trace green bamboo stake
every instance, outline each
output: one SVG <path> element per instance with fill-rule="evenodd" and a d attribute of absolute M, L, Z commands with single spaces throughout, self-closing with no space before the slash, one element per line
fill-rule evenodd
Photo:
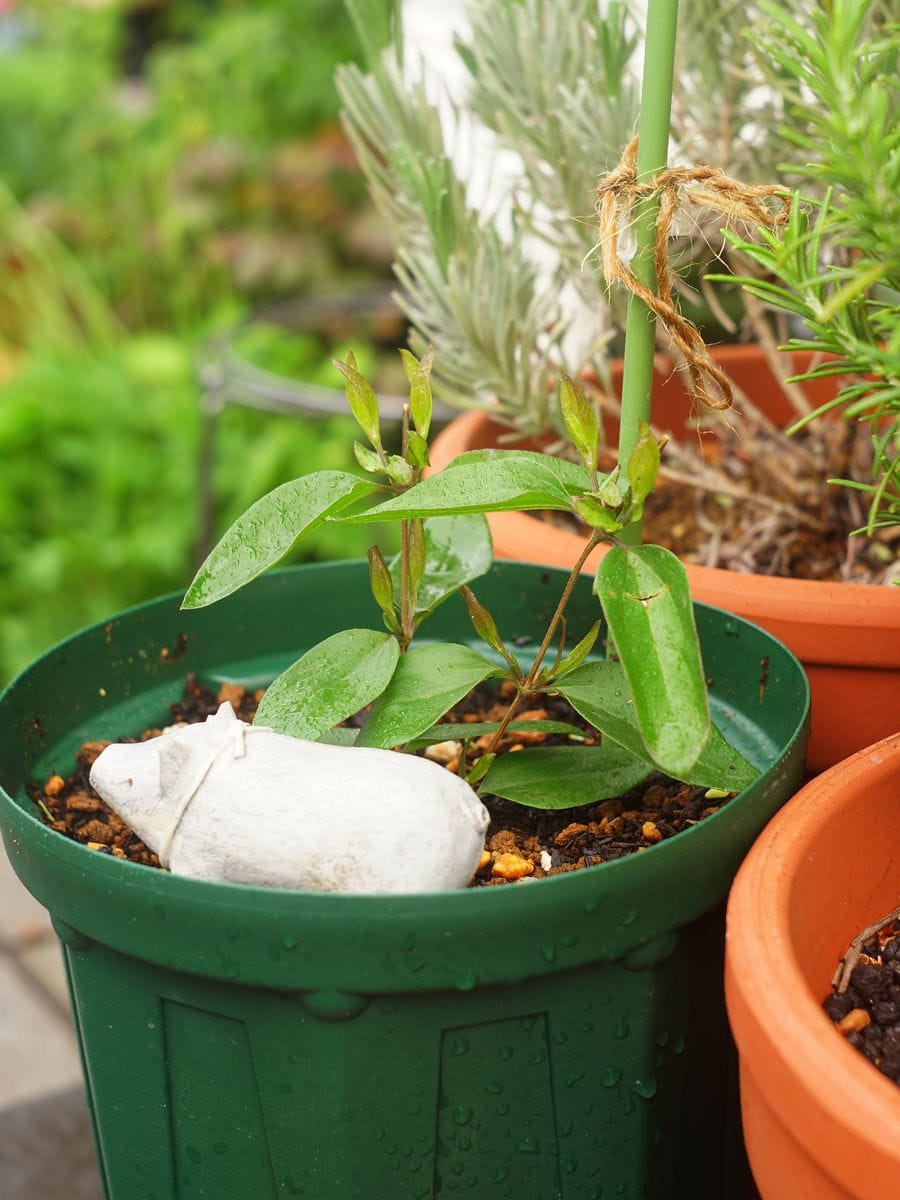
<path fill-rule="evenodd" d="M 637 176 L 640 181 L 653 177 L 667 165 L 678 9 L 678 0 L 649 0 L 646 22 L 644 66 L 638 134 Z M 655 314 L 633 294 L 629 299 L 626 324 L 619 448 L 619 462 L 624 468 L 639 437 L 639 423 L 650 421 L 653 355 L 655 343 Z M 654 257 L 659 199 L 650 196 L 637 205 L 634 226 L 636 249 L 631 268 L 638 280 L 655 292 L 657 284 Z M 620 538 L 631 545 L 642 541 L 642 521 L 637 520 L 621 531 Z"/>

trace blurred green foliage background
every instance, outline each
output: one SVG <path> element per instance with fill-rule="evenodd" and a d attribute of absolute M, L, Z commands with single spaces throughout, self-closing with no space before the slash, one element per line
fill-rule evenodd
<path fill-rule="evenodd" d="M 197 533 L 197 457 L 200 422 L 194 359 L 208 335 L 274 299 L 387 279 L 389 253 L 336 118 L 332 71 L 356 53 L 351 24 L 338 0 L 3 0 L 0 4 L 0 464 L 0 683 L 58 638 L 127 604 L 185 585 L 192 571 Z M 304 420 L 227 407 L 218 421 L 215 476 L 216 526 L 219 532 L 256 497 L 281 481 L 320 467 L 352 469 L 350 418 Z M 270 370 L 288 362 L 296 375 L 335 386 L 340 381 L 315 337 L 285 347 L 275 339 Z M 324 530 L 305 550 L 311 558 L 364 553 L 370 537 Z"/>

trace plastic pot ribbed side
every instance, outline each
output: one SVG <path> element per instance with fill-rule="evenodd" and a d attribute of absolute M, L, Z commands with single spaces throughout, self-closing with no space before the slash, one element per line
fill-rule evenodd
<path fill-rule="evenodd" d="M 94 853 L 55 834 L 35 818 L 25 785 L 70 765 L 72 752 L 85 738 L 118 737 L 161 722 L 190 670 L 204 679 L 263 683 L 311 643 L 347 625 L 373 625 L 365 564 L 341 562 L 272 573 L 211 610 L 181 614 L 174 597 L 151 603 L 77 635 L 34 664 L 0 699 L 0 821 L 10 859 L 23 882 L 50 910 L 64 947 L 105 1187 L 110 1200 L 275 1200 L 421 1200 L 427 1196 L 564 1200 L 742 1196 L 741 1147 L 730 1096 L 729 1053 L 721 985 L 722 905 L 731 878 L 758 831 L 795 789 L 801 776 L 808 707 L 807 682 L 796 659 L 769 635 L 739 619 L 698 605 L 698 620 L 716 716 L 764 770 L 759 780 L 720 812 L 675 839 L 601 868 L 517 886 L 402 897 L 325 895 L 212 884 L 168 875 Z M 563 572 L 503 562 L 478 584 L 478 596 L 500 617 L 506 637 L 535 643 L 562 588 Z M 462 605 L 452 600 L 426 626 L 429 636 L 468 641 L 471 631 Z M 597 606 L 587 578 L 579 581 L 570 611 L 572 638 L 594 621 Z"/>

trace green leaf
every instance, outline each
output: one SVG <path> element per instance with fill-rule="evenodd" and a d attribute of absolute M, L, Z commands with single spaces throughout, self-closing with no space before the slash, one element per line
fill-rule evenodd
<path fill-rule="evenodd" d="M 398 664 L 399 648 L 395 638 L 386 633 L 362 629 L 352 629 L 339 632 L 313 647 L 274 681 L 266 691 L 254 721 L 299 738 L 315 740 L 328 730 L 376 699 L 388 686 Z"/>
<path fill-rule="evenodd" d="M 485 517 L 480 514 L 433 518 L 425 523 L 426 569 L 418 590 L 418 607 L 420 611 L 432 612 L 444 599 L 456 592 L 460 587 L 486 574 L 493 564 L 493 552 L 490 531 Z"/>
<path fill-rule="evenodd" d="M 616 516 L 614 512 L 594 496 L 586 495 L 573 500 L 573 507 L 580 517 L 590 526 L 611 534 L 615 534 L 623 528 L 623 524 Z"/>
<path fill-rule="evenodd" d="M 358 745 L 388 748 L 405 743 L 431 727 L 457 702 L 485 678 L 503 673 L 495 664 L 469 647 L 455 644 L 436 643 L 423 646 L 407 652 L 402 658 L 387 689 L 375 705 L 359 739 Z"/>
<path fill-rule="evenodd" d="M 640 422 L 640 436 L 630 456 L 627 467 L 628 480 L 631 486 L 631 498 L 635 505 L 641 505 L 654 488 L 660 465 L 660 451 L 658 443 L 645 422 Z"/>
<path fill-rule="evenodd" d="M 598 747 L 540 747 L 511 754 L 501 754 L 496 758 L 482 784 L 482 791 L 499 796 L 516 803 L 539 809 L 554 810 L 573 808 L 621 795 L 651 775 L 655 767 L 644 758 L 639 758 L 615 743 L 605 741 Z"/>
<path fill-rule="evenodd" d="M 424 523 L 426 554 L 425 572 L 419 583 L 417 598 L 417 610 L 419 614 L 430 613 L 443 601 L 458 591 L 460 586 L 484 575 L 493 563 L 491 537 L 486 519 L 480 513 L 448 517 L 431 518 Z M 400 588 L 400 560 L 398 555 L 392 560 L 391 571 L 396 589 Z"/>
<path fill-rule="evenodd" d="M 418 735 L 409 742 L 407 749 L 412 750 L 423 746 L 451 740 L 456 741 L 472 740 L 496 732 L 501 722 L 474 722 L 472 723 L 439 723 Z M 542 732 L 580 738 L 587 736 L 581 727 L 564 722 L 549 720 L 513 720 L 507 728 L 512 735 L 518 732 Z"/>
<path fill-rule="evenodd" d="M 476 761 L 469 772 L 466 776 L 466 781 L 471 786 L 480 781 L 487 773 L 497 756 L 492 752 L 484 755 Z"/>
<path fill-rule="evenodd" d="M 491 649 L 504 656 L 506 652 L 494 619 L 485 606 L 481 604 L 472 592 L 467 586 L 462 586 L 461 593 L 468 612 L 469 618 L 476 633 Z"/>
<path fill-rule="evenodd" d="M 354 441 L 353 446 L 354 457 L 361 468 L 369 473 L 377 473 L 384 472 L 385 467 L 383 458 L 376 452 L 366 447 L 358 441 Z"/>
<path fill-rule="evenodd" d="M 556 688 L 580 715 L 606 736 L 637 755 L 646 754 L 629 688 L 621 663 L 613 661 L 586 663 L 559 682 Z M 748 786 L 758 777 L 759 771 L 737 750 L 730 746 L 716 726 L 711 725 L 707 742 L 695 765 L 684 775 L 670 770 L 671 775 L 697 786 L 716 787 L 739 791 Z"/>
<path fill-rule="evenodd" d="M 585 637 L 581 639 L 565 657 L 561 660 L 553 674 L 552 678 L 556 680 L 580 666 L 588 656 L 596 643 L 601 628 L 601 624 L 598 620 Z"/>
<path fill-rule="evenodd" d="M 377 485 L 371 481 L 339 471 L 320 471 L 281 485 L 255 503 L 233 523 L 199 569 L 182 602 L 182 608 L 192 609 L 211 604 L 229 595 L 254 579 L 285 556 L 303 536 L 313 530 L 329 516 L 377 490 Z"/>
<path fill-rule="evenodd" d="M 422 439 L 427 439 L 432 417 L 432 393 L 430 378 L 435 353 L 434 346 L 430 346 L 419 362 L 410 382 L 410 412 L 415 428 Z"/>
<path fill-rule="evenodd" d="M 583 466 L 542 452 L 521 450 L 483 449 L 464 452 L 448 463 L 444 470 L 449 471 L 475 463 L 488 464 L 496 462 L 500 457 L 508 461 L 515 457 L 527 463 L 536 461 L 544 470 L 552 472 L 559 482 L 570 495 L 579 495 L 590 490 L 592 485 L 589 473 Z M 598 477 L 602 480 L 607 477 L 602 474 Z"/>
<path fill-rule="evenodd" d="M 462 466 L 454 466 L 424 480 L 401 495 L 374 507 L 352 519 L 353 523 L 445 515 L 537 509 L 567 510 L 571 507 L 569 495 L 555 470 L 547 465 L 548 456 L 536 454 L 533 459 L 525 459 L 521 453 L 494 451 L 497 457 L 487 462 L 475 462 Z"/>
<path fill-rule="evenodd" d="M 680 778 L 689 775 L 708 737 L 710 721 L 705 682 L 686 573 L 676 555 L 658 546 L 616 547 L 612 548 L 598 566 L 594 588 L 601 601 L 631 692 L 644 743 L 653 760 L 664 770 Z"/>
<path fill-rule="evenodd" d="M 328 730 L 316 739 L 321 744 L 349 747 L 355 745 L 359 735 L 360 729 L 344 726 L 338 726 Z"/>
<path fill-rule="evenodd" d="M 576 449 L 588 468 L 596 467 L 599 442 L 599 424 L 596 411 L 588 399 L 581 384 L 564 373 L 560 382 L 560 407 L 565 426 Z"/>
<path fill-rule="evenodd" d="M 380 550 L 377 546 L 371 546 L 368 552 L 370 586 L 374 598 L 380 609 L 393 625 L 397 625 L 394 609 L 394 588 L 393 581 L 386 563 Z"/>
<path fill-rule="evenodd" d="M 355 360 L 351 354 L 349 362 L 332 359 L 334 365 L 345 378 L 345 388 L 348 404 L 357 422 L 375 449 L 381 449 L 378 404 L 376 393 L 366 379 L 355 369 Z"/>
<path fill-rule="evenodd" d="M 412 467 L 405 459 L 398 455 L 390 455 L 383 469 L 393 483 L 399 487 L 407 487 L 412 481 L 414 472 Z"/>
<path fill-rule="evenodd" d="M 424 437 L 414 430 L 410 430 L 408 435 L 406 459 L 412 467 L 420 469 L 430 465 L 428 444 Z"/>
<path fill-rule="evenodd" d="M 413 379 L 418 368 L 419 361 L 412 352 L 405 348 L 400 348 L 399 351 L 408 383 L 412 384 Z"/>
<path fill-rule="evenodd" d="M 420 520 L 409 521 L 408 530 L 408 558 L 407 567 L 411 596 L 415 597 L 425 570 L 427 551 L 424 534 L 424 523 Z"/>

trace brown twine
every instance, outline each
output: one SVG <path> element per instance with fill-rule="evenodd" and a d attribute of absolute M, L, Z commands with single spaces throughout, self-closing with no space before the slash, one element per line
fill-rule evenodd
<path fill-rule="evenodd" d="M 791 206 L 791 194 L 771 185 L 744 185 L 711 166 L 665 168 L 647 182 L 638 182 L 636 166 L 638 143 L 637 136 L 627 146 L 617 167 L 600 182 L 597 189 L 600 245 L 606 282 L 618 281 L 653 310 L 684 357 L 688 375 L 688 390 L 698 403 L 713 410 L 724 410 L 732 404 L 732 390 L 728 378 L 712 359 L 700 331 L 677 310 L 672 298 L 672 275 L 668 255 L 668 239 L 675 214 L 688 203 L 710 210 L 725 218 L 775 229 L 787 223 Z M 619 253 L 620 225 L 630 220 L 635 203 L 654 194 L 659 196 L 659 211 L 656 224 L 655 264 L 657 281 L 657 293 L 644 286 L 622 260 Z M 706 381 L 713 382 L 720 395 L 711 395 Z M 780 209 L 767 207 L 767 200 L 778 200 Z"/>

